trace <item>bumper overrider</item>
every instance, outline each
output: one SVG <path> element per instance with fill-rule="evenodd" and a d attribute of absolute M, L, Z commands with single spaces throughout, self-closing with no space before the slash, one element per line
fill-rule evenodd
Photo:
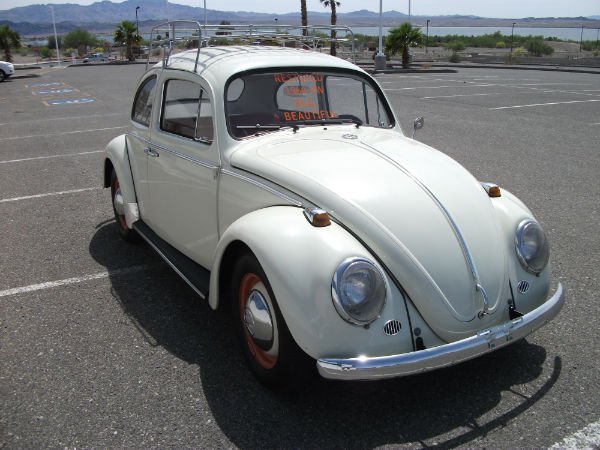
<path fill-rule="evenodd" d="M 525 337 L 547 323 L 555 317 L 561 309 L 565 300 L 563 286 L 559 283 L 554 295 L 536 309 L 520 317 L 479 332 L 475 335 L 465 339 L 448 344 L 423 350 L 403 354 L 378 357 L 359 357 L 344 359 L 325 358 L 317 360 L 317 365 L 320 375 L 328 379 L 351 380 L 370 380 L 406 376 L 450 366 L 479 356 L 488 353 Z"/>

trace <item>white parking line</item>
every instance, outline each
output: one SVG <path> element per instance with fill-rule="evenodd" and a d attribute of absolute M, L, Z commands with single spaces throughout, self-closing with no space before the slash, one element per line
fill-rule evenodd
<path fill-rule="evenodd" d="M 41 290 L 80 283 L 92 280 L 124 275 L 135 273 L 147 270 L 158 265 L 156 264 L 148 264 L 135 266 L 92 274 L 60 280 L 36 284 L 0 291 L 0 297 L 4 297 Z"/>
<path fill-rule="evenodd" d="M 532 104 L 520 105 L 506 106 L 493 108 L 489 108 L 489 110 L 496 110 L 511 109 L 531 107 L 545 106 L 554 105 L 566 104 L 583 103 L 596 102 L 600 102 L 600 99 L 591 99 L 589 100 L 577 100 L 561 102 L 556 102 L 544 103 Z"/>
<path fill-rule="evenodd" d="M 74 116 L 56 117 L 52 118 L 36 119 L 28 119 L 27 121 L 15 122 L 0 123 L 0 126 L 11 125 L 17 125 L 23 123 L 30 124 L 36 122 L 40 122 L 59 121 L 66 120 L 70 121 L 82 119 L 87 119 L 99 117 L 116 116 L 120 116 L 127 117 L 127 115 L 122 113 L 109 113 L 105 114 L 97 114 Z"/>
<path fill-rule="evenodd" d="M 590 449 L 588 450 L 598 449 L 600 445 L 600 420 L 590 424 L 586 427 L 550 447 L 550 449 L 571 450 L 577 450 Z"/>
<path fill-rule="evenodd" d="M 0 141 L 6 141 L 22 139 L 40 137 L 45 137 L 59 135 L 67 135 L 83 133 L 87 133 L 99 131 L 114 130 L 119 129 L 130 128 L 127 126 L 121 126 L 117 127 L 113 127 L 96 129 L 81 130 L 68 132 L 49 133 L 34 135 L 19 136 L 4 138 L 0 138 Z"/>
<path fill-rule="evenodd" d="M 51 196 L 55 196 L 83 192 L 101 189 L 104 189 L 101 187 L 91 187 L 93 188 L 74 189 L 76 190 L 63 191 L 39 194 L 28 196 L 16 197 L 12 198 L 0 199 L 0 203 L 16 202 L 17 201 L 33 199 L 46 197 Z"/>
<path fill-rule="evenodd" d="M 84 152 L 69 154 L 53 155 L 27 158 L 11 160 L 0 161 L 0 164 L 5 164 L 22 162 L 47 159 L 56 158 L 68 157 L 86 155 L 90 154 L 101 153 L 105 150 L 97 150 L 93 151 Z"/>

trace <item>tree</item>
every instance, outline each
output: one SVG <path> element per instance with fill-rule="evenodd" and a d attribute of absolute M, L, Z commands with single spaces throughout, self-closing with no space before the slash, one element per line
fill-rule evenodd
<path fill-rule="evenodd" d="M 21 47 L 20 37 L 19 33 L 15 31 L 10 29 L 8 25 L 2 25 L 0 28 L 0 47 L 4 52 L 4 59 L 8 62 L 12 62 L 11 47 L 16 48 Z"/>
<path fill-rule="evenodd" d="M 424 41 L 424 36 L 420 29 L 413 27 L 410 23 L 406 22 L 399 27 L 390 30 L 386 40 L 385 50 L 387 54 L 393 55 L 398 53 L 402 53 L 402 63 L 403 67 L 407 68 L 409 64 L 409 48 L 421 45 Z"/>
<path fill-rule="evenodd" d="M 125 43 L 127 48 L 126 53 L 128 61 L 135 61 L 135 58 L 133 54 L 133 45 L 138 43 L 138 46 L 141 39 L 137 32 L 136 25 L 132 22 L 125 20 L 124 19 L 117 27 L 114 33 L 114 41 L 117 43 Z"/>
<path fill-rule="evenodd" d="M 80 55 L 83 55 L 87 53 L 87 46 L 94 46 L 97 44 L 97 40 L 95 36 L 86 30 L 78 28 L 70 32 L 65 35 L 62 40 L 63 43 L 66 48 L 77 48 Z M 60 39 L 59 42 L 60 45 Z"/>
<path fill-rule="evenodd" d="M 50 35 L 49 37 L 48 35 L 48 48 L 53 49 L 57 48 L 56 47 L 55 39 L 54 35 Z M 63 47 L 62 37 L 61 36 L 57 36 L 58 38 L 58 45 L 59 49 L 62 49 Z"/>
<path fill-rule="evenodd" d="M 337 13 L 336 9 L 342 4 L 338 1 L 332 0 L 320 0 L 324 7 L 331 7 L 331 25 L 334 26 L 337 24 Z M 332 56 L 336 56 L 336 31 L 332 29 L 331 34 L 331 40 L 330 53 Z"/>
<path fill-rule="evenodd" d="M 301 21 L 302 27 L 307 27 L 308 26 L 308 22 L 307 9 L 306 0 L 301 0 Z M 307 29 L 303 28 L 303 36 L 307 36 Z"/>

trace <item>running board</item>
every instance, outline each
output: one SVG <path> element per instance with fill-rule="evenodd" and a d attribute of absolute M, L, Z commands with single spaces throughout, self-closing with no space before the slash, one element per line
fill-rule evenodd
<path fill-rule="evenodd" d="M 207 299 L 209 290 L 210 272 L 186 256 L 162 239 L 141 220 L 137 220 L 132 226 L 142 237 L 171 267 L 201 298 Z"/>

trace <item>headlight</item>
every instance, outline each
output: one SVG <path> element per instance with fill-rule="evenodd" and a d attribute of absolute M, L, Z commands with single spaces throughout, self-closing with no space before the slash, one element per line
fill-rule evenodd
<path fill-rule="evenodd" d="M 532 220 L 523 220 L 518 226 L 516 232 L 516 253 L 519 260 L 524 269 L 533 274 L 539 274 L 547 265 L 549 258 L 549 248 L 545 233 L 540 225 L 536 222 Z"/>
<path fill-rule="evenodd" d="M 356 325 L 367 325 L 378 318 L 384 306 L 386 297 L 386 284 L 382 273 L 375 265 L 366 259 L 358 257 L 345 259 L 338 267 L 332 281 L 332 296 L 334 305 L 337 311 L 344 320 Z"/>

